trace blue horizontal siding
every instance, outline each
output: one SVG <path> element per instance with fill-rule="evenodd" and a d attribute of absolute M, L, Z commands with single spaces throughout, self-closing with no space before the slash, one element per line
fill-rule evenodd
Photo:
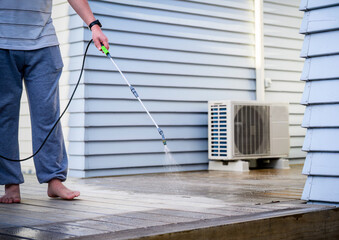
<path fill-rule="evenodd" d="M 339 80 L 335 79 L 337 80 L 325 80 L 311 81 L 307 81 L 305 87 L 303 95 L 301 101 L 302 104 L 307 105 L 311 104 L 330 103 L 335 103 L 339 102 L 339 98 L 338 94 L 339 88 Z"/>
<path fill-rule="evenodd" d="M 287 1 L 286 0 L 282 2 L 282 1 L 275 0 L 277 1 L 268 0 L 265 0 L 264 8 L 264 12 L 267 13 L 284 16 L 289 16 L 293 18 L 302 18 L 302 14 L 303 15 L 296 7 L 298 3 L 295 3 L 297 2 L 293 0 Z"/>
<path fill-rule="evenodd" d="M 331 32 L 326 32 L 318 33 L 307 35 L 305 36 L 305 40 L 303 45 L 301 53 L 301 57 L 313 57 L 338 54 L 339 52 L 339 46 L 338 42 L 339 36 L 339 32 L 337 31 L 333 31 Z M 324 39 L 326 39 L 326 44 L 324 44 Z"/>
<path fill-rule="evenodd" d="M 157 49 L 151 48 L 130 47 L 120 46 L 113 45 L 111 50 L 113 58 L 124 59 L 130 59 L 152 61 L 172 63 L 192 64 L 203 65 L 209 65 L 226 67 L 227 66 L 242 68 L 254 68 L 253 58 L 247 57 L 230 55 L 230 52 L 228 55 L 214 54 L 201 53 L 193 52 L 195 53 L 189 52 Z"/>
<path fill-rule="evenodd" d="M 139 86 L 136 89 L 142 99 L 149 100 L 160 100 L 193 101 L 206 101 L 209 99 L 219 100 L 224 99 L 226 100 L 231 99 L 235 99 L 239 100 L 246 99 L 254 99 L 256 93 L 251 91 L 232 89 L 200 89 L 192 88 L 192 89 L 169 87 L 164 88 L 158 87 L 147 87 Z M 85 98 L 91 98 L 114 99 L 133 99 L 134 97 L 127 86 L 122 86 L 87 85 L 86 88 Z"/>
<path fill-rule="evenodd" d="M 151 73 L 164 74 L 175 75 L 194 76 L 198 76 L 231 77 L 236 78 L 255 79 L 255 74 L 253 70 L 242 66 L 237 67 L 232 64 L 229 65 L 221 63 L 217 65 L 209 64 L 205 64 L 183 63 L 179 61 L 163 61 L 149 60 L 129 59 L 115 58 L 118 64 L 122 71 L 126 72 Z M 89 69 L 104 71 L 110 70 L 114 70 L 114 67 L 110 61 L 103 57 L 91 57 L 89 56 L 86 62 L 86 68 Z M 72 66 L 70 66 L 70 70 L 72 70 Z"/>
<path fill-rule="evenodd" d="M 339 163 L 338 159 L 339 157 L 339 153 L 329 152 L 309 152 L 306 159 L 302 173 L 306 175 L 320 176 L 324 176 L 324 177 L 328 176 L 339 177 Z"/>
<path fill-rule="evenodd" d="M 230 8 L 241 9 L 250 11 L 254 11 L 254 6 L 253 1 L 249 0 L 241 0 L 237 1 L 229 0 L 214 0 L 207 2 L 204 0 L 184 0 L 184 1 L 193 3 L 197 3 L 202 4 L 201 6 L 209 5 L 223 7 Z"/>
<path fill-rule="evenodd" d="M 326 56 L 310 58 L 306 59 L 301 78 L 301 80 L 308 80 L 327 79 L 332 79 L 339 78 L 339 68 L 337 67 L 337 63 L 339 59 L 339 55 L 332 55 L 330 56 Z"/>
<path fill-rule="evenodd" d="M 177 25 L 197 27 L 201 28 L 219 30 L 237 32 L 250 33 L 254 33 L 254 30 L 251 26 L 251 22 L 240 21 L 236 19 L 224 19 L 214 16 L 214 17 L 199 15 L 183 13 L 173 11 L 169 10 L 160 10 L 147 7 L 136 7 L 132 5 L 127 5 L 129 1 L 125 1 L 126 5 L 117 4 L 100 1 L 91 1 L 91 7 L 94 13 L 99 16 L 103 15 L 145 21 L 153 22 L 157 22 Z M 247 16 L 245 11 L 243 17 L 243 19 Z M 172 1 L 166 0 L 167 4 Z M 235 17 L 239 19 L 239 16 Z"/>
<path fill-rule="evenodd" d="M 144 1 L 131 0 L 127 1 L 123 0 L 101 0 L 101 2 L 116 3 L 122 5 L 133 6 L 158 10 L 168 11 L 175 12 L 179 13 L 192 14 L 200 16 L 206 16 L 222 18 L 227 19 L 236 19 L 242 21 L 253 21 L 250 10 L 248 9 L 244 9 L 234 8 L 231 4 L 224 1 L 224 7 L 227 9 L 218 6 L 209 5 L 202 1 L 203 4 L 195 3 L 197 4 L 192 4 L 192 2 L 186 1 L 166 1 L 165 3 L 154 0 L 142 0 Z M 238 1 L 241 2 L 246 2 L 244 1 Z M 229 7 L 232 6 L 232 8 Z"/>
<path fill-rule="evenodd" d="M 316 0 L 301 0 L 300 6 L 300 10 L 304 11 L 309 10 L 313 10 L 318 8 L 322 8 L 334 6 L 339 5 L 339 1 L 337 0 L 320 0 L 322 1 Z"/>
<path fill-rule="evenodd" d="M 286 6 L 295 7 L 299 7 L 299 2 L 294 0 L 286 0 L 282 2 L 283 1 L 277 0 L 265 0 L 265 2 L 274 3 L 278 4 L 279 5 Z"/>
<path fill-rule="evenodd" d="M 314 128 L 339 127 L 339 104 L 328 104 L 324 105 L 310 105 L 306 107 L 305 115 L 303 121 L 302 126 L 306 128 Z"/>
<path fill-rule="evenodd" d="M 238 32 L 220 31 L 212 29 L 195 27 L 194 26 L 178 25 L 172 25 L 165 22 L 151 22 L 139 20 L 131 19 L 124 19 L 112 17 L 104 16 L 100 16 L 100 20 L 106 25 L 102 27 L 109 37 L 114 32 L 118 31 L 120 32 L 145 34 L 146 35 L 163 36 L 186 39 L 199 40 L 205 40 L 213 42 L 224 42 L 248 44 L 254 44 L 254 34 L 249 34 L 245 32 Z M 115 23 L 109 27 L 111 21 L 112 22 Z M 90 31 L 84 36 L 90 35 Z M 113 42 L 115 40 L 111 38 Z"/>
<path fill-rule="evenodd" d="M 339 178 L 337 177 L 332 177 L 326 176 L 328 177 L 314 176 L 309 176 L 305 184 L 304 191 L 301 199 L 315 201 L 327 202 L 331 202 L 338 203 L 339 190 L 338 186 L 339 182 Z"/>
<path fill-rule="evenodd" d="M 339 15 L 337 14 L 339 10 L 339 6 L 333 6 L 335 7 L 326 8 L 322 8 L 310 11 L 309 12 L 305 12 L 303 20 L 300 29 L 300 33 L 309 33 L 307 34 L 326 31 L 335 30 L 339 29 Z"/>
<path fill-rule="evenodd" d="M 116 112 L 143 112 L 140 107 L 140 103 L 134 99 L 128 100 L 123 100 L 105 99 L 103 104 L 101 99 L 86 99 L 85 107 L 87 113 L 98 112 L 102 113 L 103 112 L 107 112 L 111 113 Z M 201 112 L 207 113 L 207 102 L 203 101 L 190 102 L 176 101 L 161 101 L 147 100 L 143 101 L 149 108 L 150 111 L 155 112 L 169 113 L 172 112 L 186 112 L 189 108 L 191 113 L 203 113 Z"/>
<path fill-rule="evenodd" d="M 221 39 L 216 38 L 214 39 L 207 38 L 212 34 L 206 35 L 205 31 L 200 34 L 194 33 L 190 34 L 190 29 L 183 32 L 187 35 L 180 35 L 180 32 L 175 32 L 171 35 L 165 33 L 161 33 L 159 27 L 159 32 L 155 33 L 146 31 L 142 32 L 133 32 L 129 31 L 127 32 L 116 30 L 112 30 L 105 32 L 107 36 L 111 41 L 111 49 L 112 54 L 117 54 L 116 50 L 121 52 L 122 46 L 128 47 L 141 47 L 146 49 L 139 49 L 145 51 L 155 49 L 171 51 L 170 50 L 179 51 L 183 53 L 192 53 L 196 54 L 200 53 L 204 53 L 215 56 L 216 55 L 226 55 L 249 57 L 254 57 L 254 53 L 252 47 L 254 44 L 253 38 L 249 35 L 240 35 L 234 34 L 223 35 Z M 91 48 L 88 53 L 99 55 L 100 53 Z M 86 30 L 86 35 L 90 35 L 90 31 Z M 238 44 L 242 44 L 242 48 L 239 48 Z M 160 27 L 163 29 L 164 25 Z M 155 32 L 154 28 L 151 29 Z M 118 46 L 115 49 L 114 46 Z"/>
<path fill-rule="evenodd" d="M 307 152 L 307 156 L 302 174 L 308 175 L 303 192 L 302 199 L 306 200 L 312 203 L 339 203 L 339 194 L 337 186 L 339 182 L 339 163 L 338 158 L 339 150 L 338 137 L 339 133 L 338 108 L 339 73 L 338 68 L 339 60 L 337 43 L 338 31 L 339 27 L 338 20 L 339 1 L 335 0 L 314 1 L 312 0 L 303 0 L 299 8 L 305 12 L 300 32 L 306 35 L 301 54 L 306 59 L 301 78 L 306 83 L 301 103 L 307 105 L 302 125 L 307 131 L 303 146 L 303 150 Z"/>
<path fill-rule="evenodd" d="M 110 169 L 114 168 L 116 169 L 134 167 L 144 168 L 157 166 L 159 167 L 168 165 L 172 165 L 178 163 L 181 165 L 188 165 L 197 164 L 201 165 L 206 164 L 207 152 L 205 151 L 203 152 L 186 152 L 182 153 L 178 152 L 171 153 L 176 162 L 166 162 L 166 158 L 165 153 L 145 153 L 112 155 L 104 155 L 90 156 L 86 156 L 87 164 L 86 169 L 89 170 Z M 159 144 L 161 145 L 161 141 Z M 147 159 L 147 161 L 144 160 Z"/>
<path fill-rule="evenodd" d="M 73 113 L 70 117 L 68 123 L 69 127 L 90 127 L 131 126 L 149 126 L 154 125 L 150 119 L 140 106 L 139 107 L 140 112 L 130 113 L 122 113 L 118 112 L 114 113 L 101 112 L 87 113 L 84 115 L 81 113 Z M 200 126 L 205 125 L 207 120 L 207 116 L 205 112 L 201 113 L 192 113 L 188 112 L 174 113 L 175 112 L 167 113 L 168 112 L 159 113 L 151 112 L 153 117 L 159 122 L 160 122 L 165 126 L 173 125 L 174 126 Z"/>
<path fill-rule="evenodd" d="M 305 151 L 332 152 L 339 152 L 339 142 L 338 140 L 339 128 L 309 128 L 307 131 L 303 147 L 304 152 Z"/>
<path fill-rule="evenodd" d="M 255 91 L 255 83 L 253 79 L 235 78 L 207 76 L 198 76 L 176 75 L 161 74 L 151 73 L 143 74 L 145 73 L 138 73 L 128 72 L 124 74 L 129 80 L 132 85 L 137 86 L 145 86 L 172 87 L 188 88 L 221 89 L 233 89 Z M 87 70 L 85 76 L 86 74 L 86 83 L 89 84 L 118 85 L 122 85 L 126 86 L 123 80 L 120 75 L 117 71 L 113 72 L 109 71 L 101 72 L 97 70 Z M 99 79 L 96 77 L 100 75 Z M 185 81 L 182 81 L 184 77 Z M 233 83 L 236 81 L 236 85 Z"/>
<path fill-rule="evenodd" d="M 94 141 L 92 140 L 101 141 L 105 141 L 109 140 L 113 141 L 132 140 L 155 140 L 159 139 L 159 135 L 157 131 L 153 126 L 141 127 L 123 127 L 100 127 L 96 128 L 92 127 L 86 129 L 85 141 Z M 198 139 L 207 138 L 207 126 L 164 126 L 162 128 L 168 140 L 173 139 Z M 162 126 L 161 121 L 158 125 Z"/>
<path fill-rule="evenodd" d="M 70 146 L 69 154 L 80 156 L 83 154 L 86 156 L 102 156 L 109 155 L 130 154 L 163 153 L 163 147 L 162 142 L 157 139 L 153 140 L 149 140 L 145 141 L 144 140 L 124 141 L 96 141 L 76 142 L 72 142 L 72 146 Z M 207 151 L 207 145 L 208 147 L 207 139 L 191 139 L 188 141 L 185 139 L 175 139 L 169 141 L 171 148 L 171 152 L 196 152 Z M 82 150 L 83 146 L 79 144 L 83 144 L 86 148 L 84 153 Z"/>
<path fill-rule="evenodd" d="M 141 174 L 156 173 L 173 172 L 178 171 L 182 172 L 183 171 L 196 171 L 207 170 L 208 168 L 207 164 L 193 164 L 189 165 L 181 165 L 172 167 L 156 166 L 150 166 L 146 168 L 144 167 L 139 167 L 117 168 L 108 169 L 110 168 L 101 169 L 85 170 L 72 169 L 71 174 L 75 177 L 83 178 L 98 177 L 124 175 Z"/>

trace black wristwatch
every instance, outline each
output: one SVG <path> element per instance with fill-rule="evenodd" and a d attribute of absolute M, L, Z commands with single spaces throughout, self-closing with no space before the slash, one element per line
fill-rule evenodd
<path fill-rule="evenodd" d="M 91 31 L 91 28 L 95 25 L 100 25 L 98 26 L 102 27 L 102 25 L 99 20 L 94 20 L 96 21 L 91 22 L 88 27 Z"/>

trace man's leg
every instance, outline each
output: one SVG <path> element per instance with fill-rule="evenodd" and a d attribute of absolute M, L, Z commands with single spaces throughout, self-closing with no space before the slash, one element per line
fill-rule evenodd
<path fill-rule="evenodd" d="M 58 83 L 62 70 L 62 62 L 58 45 L 41 49 L 30 51 L 26 51 L 26 68 L 24 74 L 25 85 L 29 102 L 31 116 L 33 147 L 34 152 L 39 148 L 58 118 L 60 113 L 59 104 L 59 92 Z M 72 199 L 81 193 L 72 191 L 63 186 L 62 182 L 66 180 L 67 172 L 67 165 L 68 161 L 60 122 L 44 145 L 39 153 L 34 157 L 34 161 L 38 179 L 40 183 L 49 183 L 48 195 L 51 197 L 61 197 L 65 199 Z"/>
<path fill-rule="evenodd" d="M 22 72 L 24 60 L 24 56 L 22 52 L 18 51 L 12 51 L 0 49 L 0 155 L 14 159 L 19 159 L 18 129 L 19 121 L 20 102 L 22 91 Z M 20 193 L 19 184 L 23 183 L 24 181 L 19 162 L 12 162 L 0 158 L 0 185 L 5 185 L 5 195 L 0 198 L 0 203 L 9 203 L 20 202 Z"/>

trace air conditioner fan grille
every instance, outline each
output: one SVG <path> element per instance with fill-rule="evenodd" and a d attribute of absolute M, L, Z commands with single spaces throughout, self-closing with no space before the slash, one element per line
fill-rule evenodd
<path fill-rule="evenodd" d="M 235 105 L 234 108 L 234 156 L 241 157 L 239 156 L 256 155 L 270 155 L 270 106 L 252 105 Z"/>

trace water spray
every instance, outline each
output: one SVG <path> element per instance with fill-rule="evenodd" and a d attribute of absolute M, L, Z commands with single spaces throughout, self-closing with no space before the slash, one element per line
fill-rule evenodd
<path fill-rule="evenodd" d="M 162 130 L 155 121 L 151 115 L 148 110 L 143 103 L 134 87 L 131 85 L 122 72 L 118 66 L 113 59 L 106 47 L 102 44 L 101 43 L 101 48 L 104 53 L 112 62 L 118 71 L 129 87 L 132 93 L 140 103 L 150 118 L 157 129 L 162 139 L 163 144 L 166 146 L 167 144 L 165 136 Z"/>

